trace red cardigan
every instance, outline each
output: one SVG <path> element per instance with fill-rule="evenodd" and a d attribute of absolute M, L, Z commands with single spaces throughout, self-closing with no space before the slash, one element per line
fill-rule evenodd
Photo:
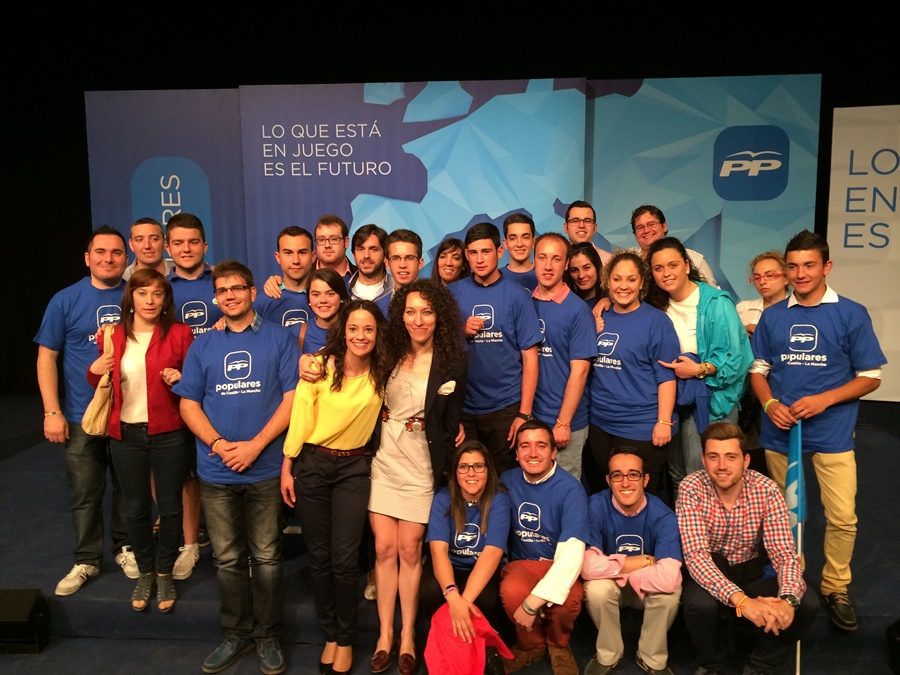
<path fill-rule="evenodd" d="M 147 397 L 148 411 L 148 433 L 155 434 L 178 430 L 186 427 L 179 413 L 180 399 L 163 380 L 159 372 L 168 367 L 182 370 L 188 349 L 193 339 L 193 335 L 189 326 L 181 323 L 173 323 L 164 339 L 161 338 L 159 325 L 155 326 L 146 354 Z M 122 402 L 121 373 L 120 365 L 125 349 L 125 330 L 120 326 L 116 326 L 112 339 L 114 349 L 113 388 L 113 403 L 108 426 L 108 437 L 121 440 L 120 415 Z M 92 386 L 96 387 L 101 377 L 88 370 L 87 379 Z M 103 340 L 97 340 L 102 354 Z"/>

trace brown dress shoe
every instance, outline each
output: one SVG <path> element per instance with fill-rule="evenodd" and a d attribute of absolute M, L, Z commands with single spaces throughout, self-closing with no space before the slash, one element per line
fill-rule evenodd
<path fill-rule="evenodd" d="M 372 656 L 370 663 L 370 668 L 372 673 L 382 673 L 388 670 L 392 664 L 392 657 L 393 651 L 379 650 Z"/>
<path fill-rule="evenodd" d="M 402 675 L 411 675 L 417 671 L 418 663 L 416 656 L 414 654 L 400 653 L 398 661 L 398 672 Z"/>
<path fill-rule="evenodd" d="M 580 671 L 571 649 L 568 647 L 551 646 L 548 647 L 551 665 L 551 669 L 554 675 L 579 675 Z"/>
<path fill-rule="evenodd" d="M 511 673 L 519 670 L 543 658 L 547 653 L 547 649 L 543 646 L 528 650 L 525 650 L 518 646 L 515 646 L 510 649 L 513 654 L 513 659 L 503 659 L 504 666 L 506 673 Z"/>

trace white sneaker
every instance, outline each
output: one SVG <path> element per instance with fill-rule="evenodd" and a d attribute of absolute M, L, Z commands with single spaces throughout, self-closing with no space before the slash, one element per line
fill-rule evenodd
<path fill-rule="evenodd" d="M 88 564 L 75 564 L 69 573 L 58 582 L 54 593 L 59 596 L 66 596 L 74 594 L 80 589 L 87 579 L 98 575 L 100 571 L 98 567 Z"/>
<path fill-rule="evenodd" d="M 194 567 L 199 559 L 199 544 L 193 544 L 180 547 L 180 553 L 174 564 L 172 575 L 175 580 L 183 580 L 188 579 L 191 575 Z"/>
<path fill-rule="evenodd" d="M 138 579 L 140 576 L 140 572 L 133 552 L 130 546 L 124 546 L 119 553 L 115 554 L 115 562 L 120 566 L 127 577 L 133 579 Z"/>

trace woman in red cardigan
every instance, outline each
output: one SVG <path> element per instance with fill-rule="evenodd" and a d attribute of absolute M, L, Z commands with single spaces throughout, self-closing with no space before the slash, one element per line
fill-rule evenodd
<path fill-rule="evenodd" d="M 172 572 L 182 532 L 182 487 L 189 465 L 189 453 L 193 451 L 192 439 L 179 415 L 179 398 L 169 389 L 179 379 L 186 354 L 193 338 L 189 326 L 175 322 L 172 288 L 165 277 L 153 269 L 142 269 L 135 272 L 127 283 L 122 302 L 123 319 L 120 326 L 104 328 L 112 331 L 113 354 L 102 354 L 89 368 L 88 379 L 95 387 L 104 372 L 112 372 L 113 402 L 107 433 L 110 439 L 110 452 L 126 503 L 128 532 L 140 573 L 132 598 L 132 608 L 136 611 L 146 610 L 155 586 L 159 611 L 168 613 L 174 605 L 176 596 Z M 151 482 L 151 473 L 155 482 L 156 500 L 160 523 L 158 543 L 154 552 Z M 98 335 L 98 344 L 103 345 L 102 335 Z"/>

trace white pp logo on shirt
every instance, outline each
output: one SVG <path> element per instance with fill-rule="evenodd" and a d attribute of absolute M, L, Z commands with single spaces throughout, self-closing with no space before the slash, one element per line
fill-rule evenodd
<path fill-rule="evenodd" d="M 207 321 L 207 307 L 204 301 L 187 301 L 182 307 L 182 321 L 189 326 L 204 326 Z"/>
<path fill-rule="evenodd" d="M 618 342 L 619 338 L 619 334 L 607 332 L 605 332 L 598 336 L 597 341 L 598 356 L 609 355 L 613 353 Z"/>
<path fill-rule="evenodd" d="M 541 512 L 540 507 L 535 503 L 524 502 L 519 505 L 518 512 L 518 521 L 522 528 L 534 531 L 540 530 L 540 518 Z"/>
<path fill-rule="evenodd" d="M 251 355 L 248 351 L 235 351 L 226 355 L 224 359 L 224 371 L 225 377 L 229 380 L 243 380 L 248 378 L 251 373 L 251 364 L 252 360 Z"/>
<path fill-rule="evenodd" d="M 473 305 L 472 316 L 480 318 L 484 322 L 481 330 L 490 330 L 493 328 L 494 320 L 494 308 L 488 304 Z"/>
<path fill-rule="evenodd" d="M 121 308 L 117 305 L 102 305 L 97 310 L 96 316 L 97 318 L 97 326 L 98 328 L 105 325 L 111 325 L 118 324 L 121 319 Z"/>
<path fill-rule="evenodd" d="M 284 312 L 282 319 L 282 325 L 285 327 L 289 327 L 298 324 L 307 323 L 308 319 L 308 313 L 302 309 L 294 309 Z"/>
<path fill-rule="evenodd" d="M 810 352 L 815 350 L 817 346 L 818 336 L 817 328 L 813 325 L 807 324 L 793 324 L 790 329 L 789 350 L 797 352 Z"/>
<path fill-rule="evenodd" d="M 474 523 L 466 523 L 462 531 L 457 533 L 455 539 L 455 547 L 458 549 L 473 548 L 477 548 L 480 538 L 480 527 Z"/>
<path fill-rule="evenodd" d="M 623 534 L 616 537 L 616 553 L 626 555 L 639 555 L 644 553 L 644 542 L 642 537 L 637 534 Z"/>

